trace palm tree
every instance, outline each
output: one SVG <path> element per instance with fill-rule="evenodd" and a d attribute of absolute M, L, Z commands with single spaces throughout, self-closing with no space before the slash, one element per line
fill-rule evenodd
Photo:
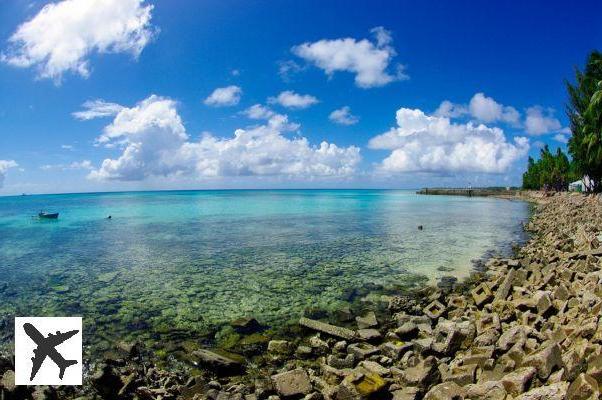
<path fill-rule="evenodd" d="M 569 103 L 567 107 L 567 113 L 570 121 L 572 136 L 569 141 L 568 148 L 578 173 L 590 178 L 590 182 L 583 182 L 589 186 L 585 189 L 597 192 L 602 191 L 602 56 L 600 52 L 595 51 L 590 54 L 584 72 L 576 70 L 576 81 L 574 85 L 567 83 L 567 88 L 569 96 Z"/>

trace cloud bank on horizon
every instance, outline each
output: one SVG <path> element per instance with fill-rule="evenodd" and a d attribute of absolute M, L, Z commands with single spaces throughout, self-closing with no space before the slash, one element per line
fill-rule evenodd
<path fill-rule="evenodd" d="M 286 115 L 270 112 L 266 109 L 252 115 L 256 119 L 264 119 L 262 125 L 237 129 L 231 137 L 219 138 L 207 133 L 199 141 L 191 141 L 177 111 L 176 102 L 166 97 L 152 95 L 131 107 L 112 107 L 114 119 L 96 140 L 99 145 L 121 148 L 121 153 L 116 159 L 105 159 L 100 167 L 91 171 L 88 178 L 100 180 L 138 181 L 153 176 L 192 176 L 200 178 L 208 178 L 238 176 L 285 176 L 309 180 L 325 178 L 343 178 L 353 175 L 361 157 L 359 148 L 352 146 L 342 148 L 325 141 L 316 146 L 303 137 L 287 138 L 284 133 L 296 130 L 299 125 L 289 123 Z M 85 110 L 74 113 L 75 118 L 108 117 L 106 102 L 95 101 L 84 103 Z"/>
<path fill-rule="evenodd" d="M 493 173 L 505 173 L 513 163 L 526 155 L 529 148 L 528 138 L 522 137 L 515 137 L 512 144 L 507 141 L 503 131 L 499 128 L 490 128 L 483 124 L 465 123 L 452 123 L 448 117 L 429 116 L 419 109 L 400 108 L 396 113 L 397 127 L 371 139 L 368 146 L 373 149 L 391 150 L 390 155 L 386 157 L 378 167 L 380 171 L 390 173 L 425 172 L 438 173 L 470 172 Z"/>
<path fill-rule="evenodd" d="M 529 137 L 539 138 L 545 135 L 559 143 L 567 144 L 570 132 L 555 115 L 555 109 L 536 104 L 523 108 L 501 103 L 482 92 L 477 92 L 467 101 L 443 100 L 435 111 L 429 112 L 397 103 L 396 126 L 383 133 L 365 131 L 367 145 L 360 149 L 361 140 L 313 140 L 303 133 L 297 115 L 326 107 L 322 114 L 324 129 L 359 130 L 370 116 L 351 99 L 330 105 L 322 95 L 311 90 L 276 89 L 271 93 L 258 95 L 239 82 L 243 69 L 229 69 L 227 83 L 217 84 L 197 98 L 198 105 L 207 112 L 230 112 L 230 116 L 248 120 L 227 135 L 205 133 L 198 139 L 192 139 L 178 110 L 178 99 L 152 94 L 132 105 L 124 105 L 91 96 L 73 116 L 82 121 L 106 118 L 112 119 L 96 137 L 91 151 L 111 152 L 111 156 L 99 158 L 87 155 L 78 159 L 40 165 L 41 170 L 68 171 L 84 171 L 88 179 L 95 181 L 140 181 L 155 177 L 187 177 L 200 180 L 233 177 L 274 177 L 307 181 L 326 180 L 351 180 L 359 177 L 407 176 L 418 172 L 438 176 L 469 173 L 500 175 L 506 173 L 525 159 L 531 146 Z M 0 54 L 0 60 L 11 67 L 35 69 L 36 79 L 49 79 L 59 84 L 67 72 L 86 79 L 92 74 L 94 57 L 110 53 L 123 53 L 137 59 L 146 46 L 159 39 L 159 28 L 151 23 L 154 5 L 144 0 L 64 0 L 46 5 L 32 17 L 19 25 L 9 38 L 7 46 Z M 320 82 L 326 82 L 320 70 L 330 79 L 341 74 L 353 79 L 352 90 L 363 93 L 376 93 L 377 89 L 409 79 L 395 49 L 392 32 L 379 25 L 366 33 L 366 37 L 336 37 L 289 44 L 284 50 L 292 59 L 278 63 L 279 73 L 287 84 L 291 75 L 300 75 L 311 69 L 318 70 Z M 0 160 L 0 188 L 9 170 L 18 166 L 15 160 Z M 366 154 L 382 155 L 377 161 L 362 166 Z M 74 145 L 63 144 L 63 150 L 74 151 Z M 393 119 L 391 115 L 382 114 L 380 118 Z"/>

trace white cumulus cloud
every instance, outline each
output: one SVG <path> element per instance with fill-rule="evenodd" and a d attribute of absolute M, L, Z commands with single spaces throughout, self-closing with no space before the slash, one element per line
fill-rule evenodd
<path fill-rule="evenodd" d="M 554 117 L 554 109 L 545 109 L 540 106 L 534 106 L 527 109 L 527 115 L 525 121 L 525 129 L 528 134 L 537 136 L 560 130 L 561 128 L 561 124 L 559 120 Z"/>
<path fill-rule="evenodd" d="M 435 112 L 435 115 L 441 117 L 458 118 L 468 115 L 476 120 L 487 123 L 499 122 L 503 122 L 515 125 L 520 124 L 520 114 L 513 106 L 506 106 L 499 103 L 492 98 L 487 96 L 483 93 L 476 93 L 471 99 L 468 105 L 452 103 L 448 100 L 443 101 Z"/>
<path fill-rule="evenodd" d="M 332 122 L 343 125 L 353 125 L 359 122 L 359 117 L 352 114 L 349 106 L 345 106 L 335 110 L 330 113 L 329 118 Z"/>
<path fill-rule="evenodd" d="M 0 160 L 0 189 L 3 185 L 6 174 L 7 173 L 9 169 L 18 167 L 18 164 L 13 160 Z"/>
<path fill-rule="evenodd" d="M 69 71 L 86 77 L 90 74 L 89 56 L 94 53 L 129 53 L 137 58 L 156 31 L 150 24 L 153 5 L 145 5 L 144 0 L 65 0 L 45 5 L 33 18 L 19 26 L 9 39 L 9 47 L 1 56 L 2 61 L 14 66 L 23 68 L 36 66 L 39 78 L 49 78 L 59 82 L 65 72 Z"/>
<path fill-rule="evenodd" d="M 366 39 L 357 40 L 353 38 L 344 38 L 331 40 L 323 39 L 312 43 L 308 42 L 292 47 L 292 53 L 323 70 L 330 76 L 339 71 L 345 71 L 355 74 L 355 82 L 358 87 L 367 88 L 383 86 L 394 81 L 409 78 L 403 72 L 403 67 L 398 64 L 391 73 L 390 66 L 396 54 L 395 49 L 391 46 L 392 40 L 390 32 L 380 26 L 371 30 L 375 37 L 376 43 Z"/>
<path fill-rule="evenodd" d="M 292 91 L 283 91 L 276 97 L 272 97 L 268 98 L 268 103 L 273 104 L 279 104 L 284 107 L 288 108 L 299 109 L 303 109 L 315 104 L 320 101 L 315 97 L 310 95 L 303 95 L 296 93 Z"/>
<path fill-rule="evenodd" d="M 238 104 L 240 100 L 242 94 L 242 90 L 240 87 L 233 85 L 216 89 L 204 100 L 204 104 L 211 106 L 232 106 Z"/>
<path fill-rule="evenodd" d="M 268 119 L 274 116 L 275 112 L 265 106 L 261 104 L 255 104 L 250 107 L 242 113 L 251 119 Z"/>
<path fill-rule="evenodd" d="M 507 171 L 515 161 L 526 155 L 529 148 L 528 138 L 516 137 L 509 143 L 501 129 L 471 122 L 464 124 L 451 123 L 448 117 L 430 116 L 418 109 L 400 108 L 396 115 L 398 126 L 385 133 L 372 138 L 369 143 L 369 148 L 392 150 L 391 154 L 379 165 L 379 169 L 386 172 L 419 172 L 446 173 L 459 172 L 502 173 Z"/>
<path fill-rule="evenodd" d="M 118 146 L 122 153 L 116 158 L 105 159 L 100 166 L 89 174 L 89 178 L 104 180 L 141 180 L 154 176 L 192 176 L 198 178 L 234 176 L 281 176 L 308 179 L 352 176 L 361 158 L 359 148 L 352 146 L 344 148 L 325 141 L 313 146 L 305 137 L 286 138 L 285 133 L 299 127 L 289 122 L 287 116 L 274 113 L 254 114 L 257 119 L 266 119 L 264 124 L 244 129 L 237 129 L 232 137 L 218 137 L 206 133 L 197 141 L 191 141 L 177 112 L 176 103 L 171 99 L 153 95 L 130 108 L 124 107 L 114 115 L 113 122 L 105 127 L 97 142 L 109 146 Z"/>
<path fill-rule="evenodd" d="M 554 140 L 559 142 L 562 143 L 567 144 L 569 140 L 569 138 L 567 135 L 560 133 L 557 134 L 553 136 Z"/>

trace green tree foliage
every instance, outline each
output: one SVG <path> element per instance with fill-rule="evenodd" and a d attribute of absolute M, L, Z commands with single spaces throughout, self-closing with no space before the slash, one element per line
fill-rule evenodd
<path fill-rule="evenodd" d="M 537 190 L 541 189 L 550 190 L 562 191 L 567 189 L 570 182 L 575 178 L 572 166 L 566 154 L 558 147 L 556 153 L 551 153 L 547 145 L 540 151 L 540 158 L 536 161 L 531 157 L 529 157 L 527 170 L 523 175 L 523 189 Z"/>
<path fill-rule="evenodd" d="M 589 177 L 592 181 L 588 190 L 598 192 L 602 191 L 602 53 L 594 50 L 588 58 L 584 71 L 577 70 L 575 84 L 567 83 L 567 88 L 569 96 L 569 102 L 567 106 L 567 113 L 570 120 L 572 135 L 568 144 L 568 150 L 572 157 L 575 167 L 575 171 L 580 175 Z"/>

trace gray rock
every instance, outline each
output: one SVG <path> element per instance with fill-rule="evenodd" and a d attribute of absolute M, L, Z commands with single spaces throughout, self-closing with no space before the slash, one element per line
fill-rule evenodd
<path fill-rule="evenodd" d="M 373 329 L 358 329 L 357 333 L 360 339 L 368 341 L 373 341 L 377 340 L 382 339 L 382 335 L 379 330 Z"/>
<path fill-rule="evenodd" d="M 523 360 L 522 365 L 535 367 L 537 371 L 537 375 L 542 379 L 546 379 L 555 368 L 562 368 L 563 364 L 561 350 L 557 344 L 551 344 L 544 347 L 538 351 L 528 356 Z"/>
<path fill-rule="evenodd" d="M 374 312 L 369 312 L 363 316 L 359 316 L 355 318 L 359 329 L 373 328 L 374 327 L 378 326 L 378 322 L 376 316 Z"/>
<path fill-rule="evenodd" d="M 214 371 L 219 374 L 227 375 L 240 373 L 244 368 L 242 362 L 235 360 L 225 355 L 219 354 L 213 351 L 205 349 L 200 349 L 193 352 L 192 355 L 197 358 L 199 364 L 209 367 Z"/>
<path fill-rule="evenodd" d="M 529 391 L 514 398 L 514 400 L 564 400 L 566 397 L 567 391 L 569 384 L 568 382 L 561 382 L 550 385 L 544 386 L 538 388 L 532 389 Z"/>
<path fill-rule="evenodd" d="M 536 373 L 536 369 L 533 367 L 522 367 L 524 368 L 519 368 L 512 372 L 504 376 L 501 381 L 506 391 L 513 396 L 515 396 L 524 393 L 529 386 L 531 381 Z"/>
<path fill-rule="evenodd" d="M 353 331 L 343 327 L 340 327 L 303 317 L 302 317 L 299 322 L 300 325 L 317 331 L 325 333 L 329 335 L 341 338 L 347 340 L 351 340 L 356 337 L 356 333 Z"/>
<path fill-rule="evenodd" d="M 293 349 L 292 348 L 291 343 L 285 340 L 271 340 L 268 344 L 267 349 L 270 354 L 278 356 L 285 356 L 291 354 Z"/>
<path fill-rule="evenodd" d="M 295 396 L 306 395 L 312 391 L 312 387 L 309 376 L 305 370 L 301 369 L 294 370 L 274 375 L 271 378 L 278 393 L 285 398 Z"/>

